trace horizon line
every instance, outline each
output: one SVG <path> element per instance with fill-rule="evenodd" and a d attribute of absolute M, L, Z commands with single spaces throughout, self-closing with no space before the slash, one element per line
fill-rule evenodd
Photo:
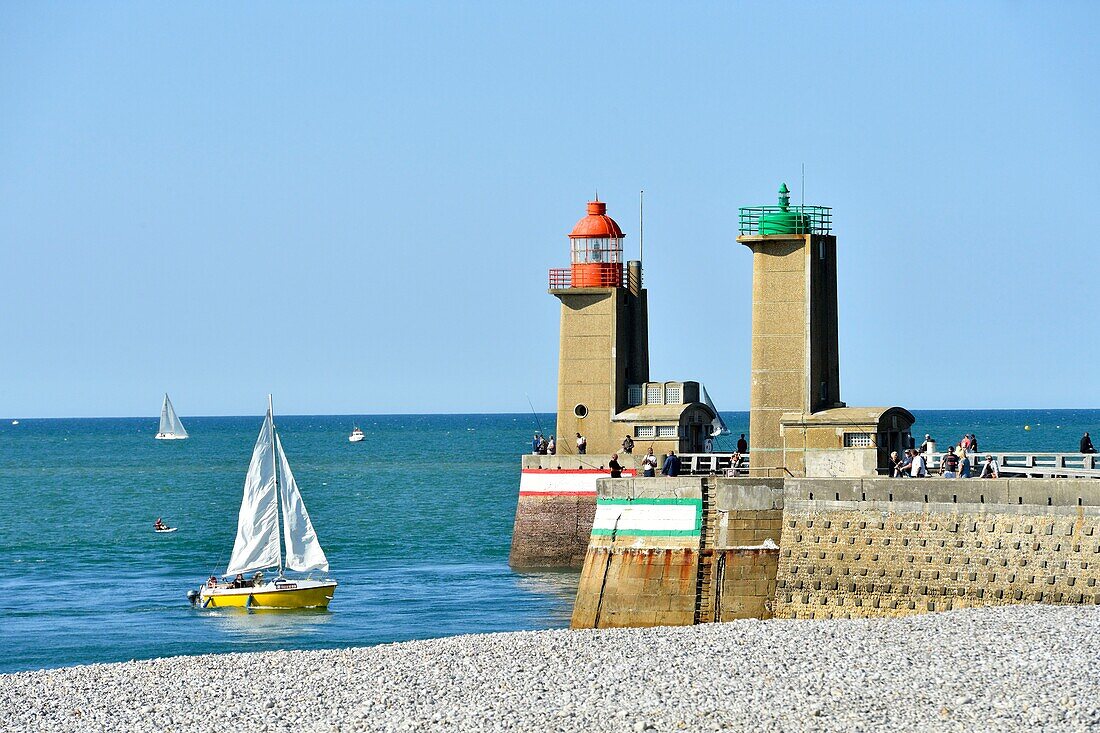
<path fill-rule="evenodd" d="M 280 417 L 346 417 L 350 418 L 389 417 L 485 416 L 515 416 L 530 415 L 530 410 L 519 412 L 402 412 L 380 413 L 279 413 Z M 1001 407 L 979 408 L 934 408 L 905 408 L 912 412 L 1001 412 L 1030 410 L 1035 411 L 1100 411 L 1100 407 Z M 158 420 L 160 415 L 148 414 L 146 415 L 112 415 L 28 416 L 22 417 L 16 416 L 0 417 L 0 423 L 15 420 L 61 420 L 84 419 L 100 420 L 111 419 L 143 419 Z M 179 415 L 190 419 L 263 417 L 260 413 L 242 414 Z M 740 413 L 751 413 L 747 408 L 743 410 L 719 410 L 719 414 Z M 556 415 L 555 411 L 535 412 L 539 415 Z"/>

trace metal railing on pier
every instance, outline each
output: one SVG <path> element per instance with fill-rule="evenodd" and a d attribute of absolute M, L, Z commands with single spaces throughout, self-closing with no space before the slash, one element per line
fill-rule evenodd
<path fill-rule="evenodd" d="M 701 454 L 680 454 L 681 466 L 680 475 L 687 475 L 747 476 L 749 467 L 749 454 L 742 454 L 737 466 L 732 465 L 733 453 L 705 453 Z"/>
<path fill-rule="evenodd" d="M 993 456 L 998 466 L 1000 477 L 1068 478 L 1100 478 L 1100 456 L 1093 454 L 1069 453 L 1042 453 L 981 451 L 970 455 L 972 474 L 976 476 L 980 474 L 987 456 Z M 944 454 L 939 452 L 925 455 L 929 473 L 940 471 Z"/>

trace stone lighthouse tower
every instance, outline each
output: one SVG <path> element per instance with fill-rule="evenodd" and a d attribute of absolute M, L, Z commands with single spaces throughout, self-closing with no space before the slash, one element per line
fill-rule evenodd
<path fill-rule="evenodd" d="M 778 476 L 853 476 L 874 475 L 886 466 L 889 452 L 907 447 L 913 416 L 901 407 L 848 408 L 840 399 L 840 382 L 837 303 L 837 239 L 832 233 L 832 209 L 821 206 L 793 206 L 785 183 L 779 189 L 778 205 L 740 208 L 740 242 L 753 252 L 751 379 L 750 386 L 751 474 Z"/>
<path fill-rule="evenodd" d="M 586 437 L 588 454 L 608 454 L 616 451 L 624 436 L 619 434 L 627 426 L 615 425 L 612 419 L 628 406 L 628 385 L 641 385 L 649 380 L 648 317 L 646 290 L 642 288 L 641 261 L 623 262 L 623 232 L 614 219 L 607 215 L 606 204 L 598 199 L 587 203 L 587 214 L 578 221 L 568 236 L 570 247 L 570 268 L 550 270 L 549 292 L 561 301 L 560 344 L 557 415 L 558 451 L 563 454 L 576 452 L 575 436 L 578 432 Z"/>

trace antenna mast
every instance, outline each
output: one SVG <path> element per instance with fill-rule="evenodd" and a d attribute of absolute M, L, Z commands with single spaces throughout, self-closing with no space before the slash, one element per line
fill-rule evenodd
<path fill-rule="evenodd" d="M 644 246 L 644 190 L 640 190 L 639 213 L 639 262 L 643 262 Z"/>
<path fill-rule="evenodd" d="M 277 442 L 273 414 L 272 396 L 269 392 L 268 398 L 269 404 L 268 416 L 271 426 L 272 475 L 276 483 L 276 500 L 279 505 L 282 504 L 278 479 L 277 468 Z M 282 578 L 283 572 L 283 562 L 282 541 L 278 542 L 279 550 L 279 555 L 278 576 Z M 276 509 L 276 520 L 277 532 L 281 535 L 281 529 L 279 519 L 279 506 Z"/>

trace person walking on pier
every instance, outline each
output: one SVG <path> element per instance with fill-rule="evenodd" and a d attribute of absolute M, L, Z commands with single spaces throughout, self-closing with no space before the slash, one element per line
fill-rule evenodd
<path fill-rule="evenodd" d="M 996 461 L 992 455 L 988 455 L 982 469 L 979 478 L 999 478 L 999 468 Z"/>
<path fill-rule="evenodd" d="M 927 477 L 928 475 L 926 460 L 920 452 L 913 454 L 910 469 L 910 476 L 916 478 Z"/>
<path fill-rule="evenodd" d="M 670 450 L 667 455 L 662 470 L 665 476 L 672 477 L 678 476 L 681 466 L 681 461 L 674 451 Z"/>
<path fill-rule="evenodd" d="M 658 462 L 655 456 L 651 445 L 647 453 L 642 462 L 643 473 L 643 477 L 655 477 L 655 474 Z"/>
<path fill-rule="evenodd" d="M 960 453 L 960 467 L 959 478 L 971 478 L 972 474 L 971 475 L 972 466 L 968 451 L 964 449 Z M 973 439 L 970 444 L 973 445 Z"/>
<path fill-rule="evenodd" d="M 740 437 L 737 442 L 736 452 L 744 456 L 748 451 L 748 444 L 746 439 L 745 434 L 740 434 Z"/>
<path fill-rule="evenodd" d="M 1080 442 L 1080 452 L 1083 454 L 1091 454 L 1096 453 L 1096 449 L 1094 447 L 1088 432 L 1085 432 Z"/>
<path fill-rule="evenodd" d="M 579 455 L 585 455 L 586 453 L 587 442 L 584 436 L 583 436 L 578 432 L 576 435 L 576 441 L 577 451 Z"/>
<path fill-rule="evenodd" d="M 958 469 L 960 462 L 959 456 L 955 452 L 955 446 L 949 446 L 947 454 L 945 454 L 942 460 L 941 471 L 942 477 L 953 479 L 958 477 Z"/>
<path fill-rule="evenodd" d="M 632 454 L 632 451 L 635 444 L 631 437 L 627 434 L 622 442 L 622 449 L 625 454 Z"/>
<path fill-rule="evenodd" d="M 617 453 L 612 455 L 608 464 L 610 471 L 610 478 L 621 478 L 623 468 L 617 459 L 618 455 Z"/>

